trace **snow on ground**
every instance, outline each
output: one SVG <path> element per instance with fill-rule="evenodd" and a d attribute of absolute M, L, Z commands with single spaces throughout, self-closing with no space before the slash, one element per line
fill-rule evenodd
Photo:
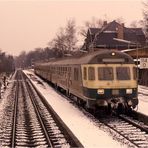
<path fill-rule="evenodd" d="M 7 86 L 7 89 L 4 88 L 4 85 L 2 85 L 1 89 L 1 93 L 0 106 L 0 116 L 2 116 L 3 112 L 2 112 L 6 103 L 7 103 L 7 99 L 1 99 L 3 98 L 7 98 L 10 93 L 11 89 L 13 84 L 9 82 L 9 79 L 7 83 L 9 83 L 11 84 Z M 14 74 L 12 79 L 13 79 L 15 74 Z M 10 98 L 11 98 L 11 97 L 10 96 Z"/>
<path fill-rule="evenodd" d="M 128 147 L 124 145 L 113 139 L 113 137 L 109 135 L 109 133 L 102 131 L 104 130 L 99 129 L 99 125 L 96 124 L 98 123 L 93 122 L 91 118 L 89 118 L 81 111 L 76 107 L 70 103 L 71 102 L 64 98 L 60 95 L 52 88 L 46 83 L 44 82 L 39 78 L 32 73 L 32 72 L 23 70 L 28 75 L 30 75 L 32 81 L 35 85 L 36 87 L 42 94 L 57 113 L 64 122 L 71 130 L 74 134 L 80 141 L 84 146 L 86 148 L 121 148 Z"/>
<path fill-rule="evenodd" d="M 143 86 L 139 85 L 138 88 L 139 94 L 138 95 L 139 101 L 138 110 L 137 111 L 142 113 L 148 116 L 148 87 Z"/>

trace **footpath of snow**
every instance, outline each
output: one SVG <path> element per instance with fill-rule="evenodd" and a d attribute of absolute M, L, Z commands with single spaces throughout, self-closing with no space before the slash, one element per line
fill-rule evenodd
<path fill-rule="evenodd" d="M 2 88 L 1 88 L 1 99 L 0 99 L 0 117 L 2 117 L 3 115 L 4 114 L 3 109 L 4 109 L 6 103 L 7 104 L 7 99 L 2 99 L 2 98 L 8 98 L 9 97 L 11 99 L 11 96 L 9 96 L 10 92 L 13 85 L 13 83 L 11 83 L 7 86 L 7 89 L 4 89 L 4 86 L 2 86 Z M 13 77 L 16 75 L 14 74 Z M 9 82 L 9 79 L 8 82 Z M 12 78 L 13 79 L 13 78 Z M 1 118 L 0 119 L 1 119 Z"/>
<path fill-rule="evenodd" d="M 139 103 L 137 111 L 142 113 L 148 116 L 148 87 L 143 86 L 139 85 L 138 87 L 139 95 L 138 94 Z"/>
<path fill-rule="evenodd" d="M 78 138 L 85 148 L 111 148 L 128 147 L 124 145 L 123 145 L 117 141 L 114 140 L 113 137 L 109 136 L 109 134 L 103 131 L 98 127 L 97 123 L 95 123 L 90 119 L 87 117 L 78 109 L 67 100 L 60 95 L 52 88 L 46 83 L 44 82 L 39 78 L 34 75 L 33 72 L 28 71 L 24 70 L 24 71 L 27 75 L 31 77 L 31 80 L 36 87 L 43 95 L 47 100 L 49 103 L 65 123 L 71 130 L 77 138 Z"/>

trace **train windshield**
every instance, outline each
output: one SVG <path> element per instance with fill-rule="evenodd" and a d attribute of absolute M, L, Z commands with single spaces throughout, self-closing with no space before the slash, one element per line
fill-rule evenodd
<path fill-rule="evenodd" d="M 128 67 L 117 67 L 116 70 L 117 80 L 130 80 L 130 68 Z"/>
<path fill-rule="evenodd" d="M 95 71 L 94 67 L 89 67 L 88 70 L 88 80 L 95 80 Z"/>
<path fill-rule="evenodd" d="M 113 68 L 111 67 L 99 67 L 98 70 L 98 79 L 101 80 L 113 80 Z"/>

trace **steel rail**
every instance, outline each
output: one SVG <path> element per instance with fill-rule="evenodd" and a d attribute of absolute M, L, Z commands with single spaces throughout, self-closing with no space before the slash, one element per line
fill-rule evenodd
<path fill-rule="evenodd" d="M 12 148 L 16 147 L 15 146 L 15 140 L 16 132 L 16 128 L 17 114 L 17 110 L 18 102 L 19 88 L 19 82 L 18 80 L 17 80 L 16 84 L 17 82 L 16 89 L 15 98 L 14 107 L 13 120 L 12 134 L 11 145 Z"/>
<path fill-rule="evenodd" d="M 61 119 L 58 115 L 49 104 L 42 94 L 38 91 L 36 87 L 34 86 L 30 80 L 30 79 L 27 78 L 28 85 L 28 87 L 30 83 L 30 89 L 28 90 L 31 90 L 31 86 L 33 90 L 34 89 L 37 94 L 41 99 L 41 100 L 44 105 L 48 110 L 58 125 L 60 129 L 64 134 L 65 137 L 68 141 L 71 147 L 79 147 L 83 148 L 84 147 L 77 138 L 72 132 Z M 25 77 L 28 77 L 25 75 L 24 73 Z"/>
<path fill-rule="evenodd" d="M 130 139 L 128 136 L 124 136 L 126 135 L 119 130 L 112 126 L 108 124 L 110 122 L 106 121 L 105 120 L 105 119 L 102 120 L 100 119 L 101 122 L 108 127 L 119 134 L 119 135 L 123 136 L 126 140 L 130 141 L 130 143 L 137 147 L 139 147 L 139 145 L 140 144 L 136 143 L 136 139 L 135 141 Z M 144 128 L 143 128 L 139 125 L 133 122 L 129 119 L 129 121 L 127 118 L 120 115 L 119 116 L 115 116 L 113 117 L 117 118 L 117 120 L 120 119 L 126 123 L 129 123 L 127 124 L 134 126 L 132 127 L 137 127 L 135 128 L 142 130 L 140 131 L 145 131 L 147 134 L 147 130 Z"/>
<path fill-rule="evenodd" d="M 144 125 L 142 126 L 135 122 L 130 119 L 128 119 L 128 116 L 123 115 L 119 115 L 119 119 L 120 118 L 125 121 L 140 129 L 142 129 L 140 130 L 146 132 L 147 135 L 148 133 L 148 126 L 146 124 L 144 128 Z M 137 121 L 139 121 L 138 119 Z M 130 116 L 130 118 L 131 118 L 131 117 Z"/>
<path fill-rule="evenodd" d="M 127 140 L 131 142 L 134 146 L 138 147 L 138 144 L 136 144 L 132 141 L 127 138 L 126 136 L 116 129 L 109 125 L 109 124 L 102 120 L 100 120 L 105 126 L 109 127 L 109 128 L 117 133 L 122 136 Z"/>
<path fill-rule="evenodd" d="M 146 115 L 144 114 L 133 110 L 130 115 L 132 117 L 137 120 L 141 121 L 142 122 L 148 126 L 148 115 Z"/>
<path fill-rule="evenodd" d="M 46 138 L 48 145 L 49 146 L 52 148 L 53 148 L 53 145 L 48 134 L 48 131 L 47 131 L 45 126 L 42 120 L 42 118 L 39 110 L 37 106 L 35 100 L 34 102 L 34 97 L 32 95 L 31 89 L 29 89 L 29 88 L 26 81 L 25 80 L 26 87 L 30 98 L 35 110 L 37 116 L 42 128 Z"/>

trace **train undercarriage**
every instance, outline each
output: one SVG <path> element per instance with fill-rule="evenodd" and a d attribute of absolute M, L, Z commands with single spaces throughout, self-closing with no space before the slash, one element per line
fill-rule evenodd
<path fill-rule="evenodd" d="M 110 114 L 115 113 L 119 114 L 124 113 L 128 113 L 132 110 L 135 109 L 138 103 L 138 99 L 129 99 L 121 97 L 117 97 L 106 99 L 89 99 L 87 100 L 80 98 L 73 94 L 68 92 L 62 88 L 56 86 L 56 89 L 65 95 L 72 100 L 78 105 L 84 108 L 88 111 L 95 114 Z"/>

